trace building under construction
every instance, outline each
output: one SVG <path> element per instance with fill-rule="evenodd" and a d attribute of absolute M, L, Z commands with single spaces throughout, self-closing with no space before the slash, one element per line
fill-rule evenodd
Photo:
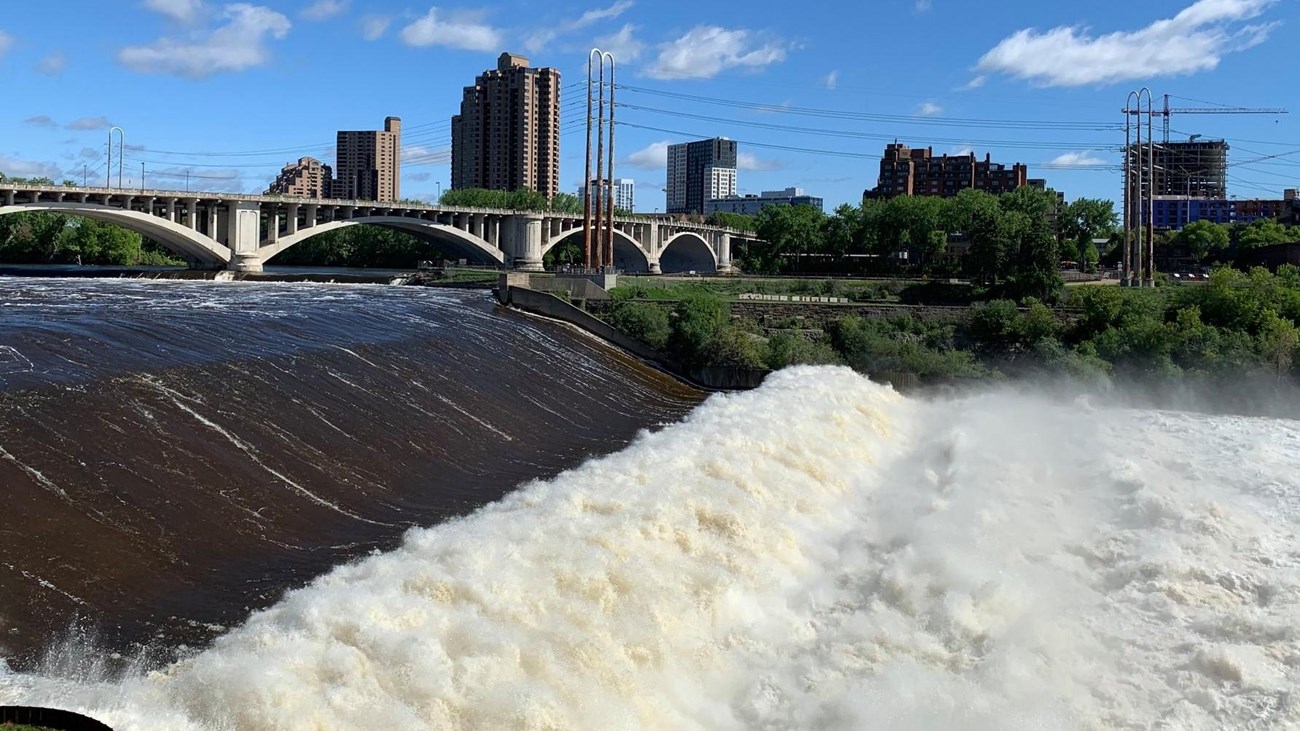
<path fill-rule="evenodd" d="M 1202 199 L 1224 199 L 1228 198 L 1226 181 L 1228 144 L 1223 140 L 1209 140 L 1196 139 L 1183 142 L 1156 142 L 1151 152 L 1154 159 L 1154 196 L 1177 196 Z M 1141 152 L 1144 166 L 1148 148 L 1144 141 Z M 1137 166 L 1137 160 L 1131 157 L 1130 163 Z"/>

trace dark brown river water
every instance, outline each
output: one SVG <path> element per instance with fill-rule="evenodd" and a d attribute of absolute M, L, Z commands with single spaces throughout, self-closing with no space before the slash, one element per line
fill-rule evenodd
<path fill-rule="evenodd" d="M 532 319 L 496 307 L 488 293 L 401 287 L 118 280 L 0 279 L 0 655 L 16 667 L 29 666 L 48 647 L 83 633 L 104 649 L 165 659 L 179 647 L 199 645 L 334 565 L 395 546 L 410 527 L 434 525 L 498 499 L 522 483 L 578 465 L 591 456 L 619 450 L 641 430 L 677 421 L 703 396 L 565 327 Z"/>

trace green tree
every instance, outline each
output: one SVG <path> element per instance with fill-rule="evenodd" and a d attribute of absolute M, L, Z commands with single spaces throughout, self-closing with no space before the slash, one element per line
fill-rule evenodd
<path fill-rule="evenodd" d="M 980 344 L 989 349 L 1002 350 L 1011 347 L 1018 341 L 1019 335 L 1017 326 L 1019 319 L 1019 312 L 1013 301 L 1003 299 L 977 303 L 970 308 L 969 326 L 971 334 Z"/>
<path fill-rule="evenodd" d="M 1118 287 L 1097 285 L 1082 287 L 1075 290 L 1079 305 L 1083 311 L 1083 316 L 1079 325 L 1084 335 L 1091 336 L 1106 330 L 1119 322 L 1124 306 L 1123 296 Z"/>
<path fill-rule="evenodd" d="M 1090 273 L 1096 273 L 1100 257 L 1097 247 L 1091 240 L 1080 245 L 1079 260 L 1083 271 Z"/>
<path fill-rule="evenodd" d="M 662 350 L 667 346 L 673 330 L 666 308 L 657 305 L 638 302 L 620 302 L 610 316 L 610 323 L 622 332 L 645 343 L 655 349 Z"/>
<path fill-rule="evenodd" d="M 776 370 L 794 365 L 829 365 L 841 363 L 841 359 L 834 349 L 822 341 L 812 341 L 800 335 L 788 333 L 779 333 L 769 338 L 766 367 Z"/>
<path fill-rule="evenodd" d="M 1295 353 L 1300 347 L 1300 332 L 1293 321 L 1278 316 L 1276 312 L 1270 310 L 1264 313 L 1257 338 L 1260 357 L 1279 377 L 1290 372 L 1293 366 Z"/>
<path fill-rule="evenodd" d="M 1094 239 L 1109 238 L 1119 227 L 1119 219 L 1112 200 L 1080 198 L 1062 207 L 1058 215 L 1058 225 L 1061 243 L 1072 242 L 1078 251 L 1077 259 L 1082 261 L 1086 254 L 1086 249 L 1091 246 Z"/>
<path fill-rule="evenodd" d="M 1241 230 L 1237 241 L 1239 249 L 1244 250 L 1293 241 L 1298 237 L 1285 226 L 1273 219 L 1260 218 L 1250 223 Z"/>
<path fill-rule="evenodd" d="M 769 243 L 775 256 L 794 255 L 797 259 L 807 254 L 819 252 L 823 246 L 823 220 L 826 216 L 819 209 L 806 205 L 786 206 L 765 206 L 756 217 L 756 236 Z"/>
<path fill-rule="evenodd" d="M 705 220 L 707 224 L 726 227 L 746 232 L 754 232 L 756 224 L 754 216 L 749 215 L 725 212 L 713 212 Z"/>
<path fill-rule="evenodd" d="M 729 311 L 726 304 L 718 298 L 710 296 L 697 296 L 682 300 L 675 306 L 668 348 L 687 366 L 699 366 L 708 365 L 708 346 L 729 320 Z"/>
<path fill-rule="evenodd" d="M 557 212 L 575 214 L 581 214 L 583 202 L 575 195 L 567 193 L 558 193 L 550 200 L 549 210 Z"/>
<path fill-rule="evenodd" d="M 863 241 L 862 231 L 863 227 L 863 217 L 861 208 L 842 203 L 823 223 L 823 239 L 826 253 L 839 258 L 851 252 L 861 250 Z"/>
<path fill-rule="evenodd" d="M 1190 223 L 1183 227 L 1177 234 L 1176 241 L 1187 247 L 1189 251 L 1198 262 L 1202 261 L 1210 254 L 1226 250 L 1230 242 L 1230 234 L 1227 227 L 1207 220 L 1199 220 Z"/>

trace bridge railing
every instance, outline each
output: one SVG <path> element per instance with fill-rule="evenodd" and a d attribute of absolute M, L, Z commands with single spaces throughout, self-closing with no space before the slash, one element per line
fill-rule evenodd
<path fill-rule="evenodd" d="M 373 208 L 441 213 L 463 213 L 506 216 L 528 213 L 579 218 L 581 214 L 545 210 L 537 211 L 387 202 L 353 199 L 318 198 L 211 191 L 185 191 L 171 189 L 49 185 L 41 184 L 12 184 L 0 178 L 0 191 L 99 195 L 230 201 L 308 205 L 327 207 Z M 615 216 L 615 223 L 657 223 L 687 230 L 722 232 L 742 238 L 754 238 L 754 234 L 722 226 L 675 220 L 668 214 Z"/>

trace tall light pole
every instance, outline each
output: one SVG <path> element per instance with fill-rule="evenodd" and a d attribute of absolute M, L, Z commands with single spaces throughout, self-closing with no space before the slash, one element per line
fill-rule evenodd
<path fill-rule="evenodd" d="M 141 178 L 140 189 L 142 193 L 145 188 L 145 163 L 141 160 Z"/>

